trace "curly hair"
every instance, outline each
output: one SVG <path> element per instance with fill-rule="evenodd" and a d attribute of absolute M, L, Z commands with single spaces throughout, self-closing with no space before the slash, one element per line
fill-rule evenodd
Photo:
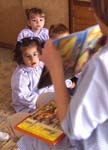
<path fill-rule="evenodd" d="M 24 64 L 22 54 L 22 50 L 26 48 L 33 47 L 31 46 L 36 46 L 39 53 L 41 53 L 42 48 L 40 39 L 36 37 L 35 38 L 29 37 L 28 38 L 24 38 L 20 41 L 17 42 L 15 47 L 14 52 L 13 60 L 16 62 L 18 63 L 16 64 L 22 65 L 20 64 Z"/>

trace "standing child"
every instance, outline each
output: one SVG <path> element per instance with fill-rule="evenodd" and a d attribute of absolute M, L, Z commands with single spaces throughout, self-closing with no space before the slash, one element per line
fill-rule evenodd
<path fill-rule="evenodd" d="M 17 63 L 18 65 L 12 76 L 11 82 L 12 92 L 12 104 L 16 112 L 31 112 L 36 109 L 36 104 L 38 96 L 43 93 L 55 91 L 53 90 L 53 86 L 43 88 L 39 90 L 38 89 L 37 87 L 40 77 L 44 64 L 40 61 L 39 60 L 39 53 L 41 50 L 41 44 L 38 38 L 25 38 L 18 42 L 17 41 L 16 47 L 14 51 L 14 59 Z"/>
<path fill-rule="evenodd" d="M 49 37 L 48 29 L 46 28 L 44 28 L 45 22 L 45 13 L 39 8 L 35 7 L 35 8 L 28 9 L 27 8 L 25 12 L 27 17 L 27 27 L 22 30 L 19 34 L 17 40 L 18 41 L 19 41 L 24 38 L 27 37 L 38 37 L 42 42 L 46 41 Z"/>

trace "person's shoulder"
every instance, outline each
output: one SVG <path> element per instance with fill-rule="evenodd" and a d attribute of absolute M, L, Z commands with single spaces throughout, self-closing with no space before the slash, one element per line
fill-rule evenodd
<path fill-rule="evenodd" d="M 33 34 L 31 29 L 30 29 L 27 27 L 26 27 L 20 31 L 17 38 L 17 41 L 19 41 L 25 37 L 27 37 L 31 35 L 32 34 Z"/>
<path fill-rule="evenodd" d="M 102 69 L 108 70 L 108 66 L 107 68 L 108 64 L 108 44 L 107 44 L 101 48 L 100 49 L 97 53 L 93 56 L 92 57 L 85 66 L 84 68 L 87 69 L 91 70 L 90 69 L 95 72 L 97 71 L 95 70 L 104 70 Z"/>
<path fill-rule="evenodd" d="M 29 74 L 28 70 L 24 67 L 20 66 L 17 66 L 17 67 L 13 73 L 11 79 L 11 86 L 13 86 L 13 87 L 17 85 L 19 86 L 25 83 L 27 84 L 29 81 Z"/>
<path fill-rule="evenodd" d="M 23 28 L 19 33 L 19 34 L 22 33 L 27 32 L 31 32 L 31 30 L 27 27 Z"/>
<path fill-rule="evenodd" d="M 42 28 L 39 34 L 39 38 L 44 41 L 48 39 L 49 39 L 49 30 L 46 28 Z"/>
<path fill-rule="evenodd" d="M 27 75 L 29 71 L 28 67 L 26 67 L 23 65 L 18 65 L 13 73 L 13 76 L 18 76 L 16 77 L 25 76 Z"/>
<path fill-rule="evenodd" d="M 46 28 L 42 28 L 41 32 L 48 33 L 49 33 L 49 30 Z"/>
<path fill-rule="evenodd" d="M 40 65 L 43 69 L 44 66 L 44 63 L 41 61 L 39 61 L 39 67 Z"/>
<path fill-rule="evenodd" d="M 48 28 L 42 28 L 43 31 L 49 31 Z"/>

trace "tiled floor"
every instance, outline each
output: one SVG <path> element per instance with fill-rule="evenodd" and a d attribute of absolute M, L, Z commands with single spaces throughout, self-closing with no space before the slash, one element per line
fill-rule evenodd
<path fill-rule="evenodd" d="M 11 92 L 10 81 L 12 73 L 16 65 L 12 60 L 12 50 L 0 48 L 0 130 L 3 131 L 7 131 L 6 125 L 6 121 L 7 117 L 14 113 L 14 111 L 11 106 Z M 15 142 L 11 139 L 9 141 L 5 142 L 0 142 L 0 150 L 16 150 L 16 146 Z"/>

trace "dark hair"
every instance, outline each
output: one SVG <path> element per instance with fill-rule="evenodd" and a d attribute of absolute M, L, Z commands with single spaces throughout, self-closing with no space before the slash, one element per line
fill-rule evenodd
<path fill-rule="evenodd" d="M 16 61 L 20 66 L 20 64 L 24 64 L 22 55 L 22 51 L 24 48 L 28 48 L 32 46 L 37 46 L 37 49 L 39 53 L 41 53 L 42 47 L 41 48 L 41 43 L 40 39 L 36 37 L 35 38 L 27 37 L 29 38 L 24 38 L 20 41 L 17 42 L 14 50 L 14 58 L 13 56 L 14 61 Z"/>
<path fill-rule="evenodd" d="M 62 34 L 70 31 L 69 30 L 65 25 L 63 25 L 65 24 L 59 23 L 55 25 L 51 25 L 49 29 L 49 37 L 52 38 L 53 38 L 54 34 Z"/>
<path fill-rule="evenodd" d="M 108 0 L 91 0 L 92 7 L 93 7 L 96 14 L 104 24 L 108 26 Z"/>
<path fill-rule="evenodd" d="M 42 10 L 42 9 L 35 7 L 34 8 L 28 9 L 25 10 L 25 14 L 26 14 L 28 20 L 34 15 L 32 14 L 39 15 L 44 18 L 45 18 L 45 14 Z"/>

